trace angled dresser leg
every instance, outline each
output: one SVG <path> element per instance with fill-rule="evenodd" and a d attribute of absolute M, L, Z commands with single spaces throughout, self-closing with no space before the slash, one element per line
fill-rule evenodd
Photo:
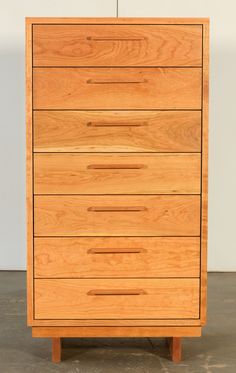
<path fill-rule="evenodd" d="M 57 363 L 59 363 L 61 360 L 61 338 L 52 338 L 52 362 Z"/>
<path fill-rule="evenodd" d="M 181 361 L 182 354 L 182 350 L 181 339 L 180 337 L 170 337 L 172 338 L 168 338 L 167 340 L 169 347 L 172 360 L 172 361 L 177 363 Z"/>

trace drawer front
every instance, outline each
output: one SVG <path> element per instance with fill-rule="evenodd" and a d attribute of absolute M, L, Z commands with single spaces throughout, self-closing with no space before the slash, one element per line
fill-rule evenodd
<path fill-rule="evenodd" d="M 126 111 L 34 111 L 34 151 L 41 152 L 133 152 L 201 152 L 201 111 L 137 111 L 139 112 Z"/>
<path fill-rule="evenodd" d="M 89 279 L 35 279 L 35 318 L 38 319 L 141 319 L 149 318 L 163 319 L 174 318 L 178 319 L 185 318 L 199 318 L 199 279 L 128 279 L 118 279 L 114 280 L 106 279 L 97 280 Z"/>
<path fill-rule="evenodd" d="M 159 66 L 201 66 L 202 60 L 201 49 L 202 51 L 202 27 L 198 25 L 100 25 L 33 25 L 33 62 L 34 66 Z"/>
<path fill-rule="evenodd" d="M 173 194 L 200 194 L 200 178 L 201 158 L 200 154 L 156 154 L 158 155 L 146 154 L 139 155 L 133 154 L 101 154 L 97 153 L 92 155 L 88 154 L 67 153 L 59 154 L 42 153 L 34 155 L 34 192 L 37 194 Z"/>
<path fill-rule="evenodd" d="M 73 196 L 69 195 L 65 196 L 45 196 L 34 196 L 34 228 L 35 236 L 176 236 L 199 236 L 200 230 L 200 196 L 196 195 L 174 196 L 142 196 L 138 195 L 108 196 Z"/>
<path fill-rule="evenodd" d="M 34 109 L 201 109 L 201 68 L 109 68 L 34 68 L 33 77 L 33 103 Z"/>
<path fill-rule="evenodd" d="M 199 277 L 200 253 L 200 239 L 197 237 L 151 237 L 141 238 L 129 237 L 123 238 L 95 237 L 87 238 L 89 237 L 53 238 L 34 238 L 34 252 L 35 276 L 38 278 L 76 278 L 135 277 L 181 277 Z"/>

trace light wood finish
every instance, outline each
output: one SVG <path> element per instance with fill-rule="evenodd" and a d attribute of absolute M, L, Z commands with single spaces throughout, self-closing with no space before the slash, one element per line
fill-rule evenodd
<path fill-rule="evenodd" d="M 201 336 L 201 327 L 182 327 L 166 326 L 150 327 L 146 326 L 132 327 L 121 327 L 117 326 L 109 327 L 81 327 L 52 327 L 32 327 L 32 336 L 35 337 L 51 338 L 54 337 L 63 337 L 67 338 L 74 337 L 91 337 L 91 338 L 99 336 L 102 337 L 170 337 L 174 336 L 191 337 L 197 337 Z"/>
<path fill-rule="evenodd" d="M 200 233 L 200 199 L 198 195 L 193 196 L 189 195 L 183 196 L 136 196 L 132 195 L 124 196 L 70 196 L 34 196 L 34 203 L 35 211 L 34 222 L 35 236 L 147 236 L 198 236 Z"/>
<path fill-rule="evenodd" d="M 113 277 L 199 277 L 200 253 L 200 239 L 196 237 L 186 237 L 182 238 L 178 237 L 155 237 L 137 238 L 133 237 L 121 238 L 111 238 L 107 237 L 97 238 L 93 237 L 67 238 L 35 238 L 34 243 L 34 252 L 35 274 L 35 278 L 83 278 L 96 277 L 100 278 Z"/>
<path fill-rule="evenodd" d="M 34 151 L 39 152 L 201 152 L 201 111 L 88 111 L 34 111 Z"/>
<path fill-rule="evenodd" d="M 55 319 L 43 320 L 33 319 L 33 326 L 41 327 L 45 327 L 50 326 L 55 327 L 66 326 L 64 327 L 71 326 L 77 327 L 79 326 L 92 327 L 96 327 L 101 326 L 105 328 L 108 327 L 113 327 L 117 326 L 122 327 L 131 326 L 144 327 L 142 326 L 157 327 L 161 327 L 165 326 L 172 327 L 197 327 L 201 326 L 201 322 L 199 318 L 197 319 L 137 319 L 117 319 L 113 320 L 105 319 L 91 319 L 87 320 L 85 319 L 75 320 Z"/>
<path fill-rule="evenodd" d="M 37 194 L 200 194 L 200 188 L 201 154 L 143 154 L 141 155 L 124 153 L 119 155 L 114 153 L 102 154 L 96 153 L 91 155 L 89 154 L 65 153 L 61 154 L 43 153 L 34 155 L 34 193 Z"/>
<path fill-rule="evenodd" d="M 207 174 L 208 134 L 208 46 L 209 40 L 208 19 L 201 18 L 29 18 L 25 21 L 27 26 L 26 81 L 27 103 L 27 174 L 28 324 L 33 326 L 33 336 L 56 338 L 66 337 L 172 337 L 173 360 L 180 360 L 180 337 L 199 336 L 206 319 Z M 34 57 L 31 49 L 34 42 Z"/>
<path fill-rule="evenodd" d="M 199 318 L 197 319 L 137 319 L 114 319 L 116 320 L 108 319 L 80 319 L 76 320 L 74 319 L 52 319 L 39 319 L 33 319 L 33 326 L 41 327 L 45 327 L 49 326 L 56 327 L 64 326 L 67 327 L 71 326 L 78 327 L 82 326 L 89 327 L 96 327 L 100 326 L 107 327 L 112 327 L 117 326 L 121 327 L 132 326 L 132 327 L 137 326 L 144 327 L 142 326 L 156 327 L 156 326 L 160 327 L 165 326 L 172 327 L 201 327 L 201 322 Z"/>
<path fill-rule="evenodd" d="M 117 26 L 103 25 L 35 25 L 33 31 L 34 38 L 33 49 L 33 56 L 34 66 L 201 66 L 202 60 L 202 29 L 201 25 L 151 25 L 147 26 L 137 25 L 115 25 Z"/>
<path fill-rule="evenodd" d="M 148 25 L 155 24 L 161 24 L 159 25 L 168 24 L 186 24 L 209 25 L 209 18 L 205 18 L 173 17 L 170 18 L 166 17 L 149 17 L 151 18 L 143 17 L 104 17 L 106 18 L 98 17 L 25 17 L 26 24 L 106 24 L 129 24 L 127 25 L 137 24 L 141 25 L 142 24 Z"/>
<path fill-rule="evenodd" d="M 116 281 L 109 279 L 35 279 L 35 319 L 59 319 L 120 319 L 122 314 L 122 318 L 127 319 L 135 319 L 156 318 L 161 319 L 176 318 L 193 318 L 197 319 L 199 316 L 199 279 L 128 279 L 117 279 Z"/>
<path fill-rule="evenodd" d="M 61 360 L 61 338 L 55 337 L 53 337 L 52 340 L 52 362 L 57 363 L 59 363 Z"/>
<path fill-rule="evenodd" d="M 89 68 L 34 68 L 33 81 L 34 109 L 201 109 L 201 68 Z"/>
<path fill-rule="evenodd" d="M 28 325 L 32 325 L 33 321 L 34 296 L 33 291 L 33 273 L 34 269 L 33 264 L 33 168 L 32 145 L 33 140 L 32 136 L 32 38 L 32 26 L 29 22 L 26 25 L 26 56 L 25 54 L 26 62 L 25 76 L 26 82 L 26 206 L 27 214 L 26 218 L 27 228 L 27 321 Z"/>
<path fill-rule="evenodd" d="M 170 337 L 172 338 L 168 338 L 168 343 L 170 350 L 171 357 L 173 362 L 178 363 L 181 361 L 182 353 L 182 342 L 180 337 Z"/>
<path fill-rule="evenodd" d="M 201 223 L 201 303 L 200 316 L 202 321 L 202 325 L 205 325 L 206 321 L 207 299 L 207 243 L 208 221 L 208 125 L 209 85 L 209 29 L 208 25 L 204 25 L 203 30 L 203 40 L 204 44 L 203 51 L 203 83 L 202 112 L 202 124 L 203 128 L 202 137 L 202 189 L 201 193 L 202 197 Z"/>

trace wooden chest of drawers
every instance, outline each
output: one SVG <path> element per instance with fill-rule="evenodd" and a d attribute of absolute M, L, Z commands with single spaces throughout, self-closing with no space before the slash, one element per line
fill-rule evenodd
<path fill-rule="evenodd" d="M 139 19 L 31 18 L 26 20 L 27 160 L 28 291 L 28 325 L 32 326 L 34 337 L 51 337 L 53 341 L 53 361 L 60 361 L 60 337 L 110 336 L 156 336 L 171 337 L 172 360 L 180 361 L 180 337 L 199 336 L 206 319 L 207 180 L 208 128 L 208 19 Z"/>

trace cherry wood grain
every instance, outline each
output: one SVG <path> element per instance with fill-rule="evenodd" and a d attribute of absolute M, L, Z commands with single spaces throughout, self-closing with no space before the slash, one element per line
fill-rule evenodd
<path fill-rule="evenodd" d="M 116 325 L 108 327 L 98 326 L 66 326 L 56 326 L 38 326 L 32 328 L 32 337 L 39 337 L 48 338 L 57 337 L 102 337 L 170 337 L 201 337 L 201 327 L 181 326 L 123 326 L 114 326 Z"/>
<path fill-rule="evenodd" d="M 93 154 L 63 153 L 64 154 L 46 153 L 34 154 L 34 193 L 37 194 L 200 194 L 200 181 L 201 159 L 200 154 L 144 154 L 140 155 L 134 154 L 117 154 L 113 153 L 101 154 L 97 153 Z"/>
<path fill-rule="evenodd" d="M 195 17 L 194 18 L 188 17 L 170 17 L 172 18 L 164 17 L 118 17 L 65 17 L 25 17 L 26 24 L 72 24 L 105 24 L 126 24 L 130 25 L 135 24 L 143 24 L 147 25 L 156 24 L 164 25 L 163 24 L 186 24 L 188 25 L 193 24 L 202 25 L 209 24 L 209 18 L 203 17 L 199 18 Z"/>
<path fill-rule="evenodd" d="M 61 360 L 61 338 L 53 337 L 52 340 L 52 362 L 57 363 L 59 363 Z"/>
<path fill-rule="evenodd" d="M 207 300 L 207 250 L 208 228 L 208 146 L 209 106 L 209 27 L 207 23 L 203 28 L 203 59 L 204 63 L 203 68 L 203 99 L 202 124 L 203 128 L 202 139 L 202 192 L 201 229 L 201 315 L 202 326 L 206 324 Z"/>
<path fill-rule="evenodd" d="M 34 238 L 34 252 L 35 274 L 35 278 L 83 278 L 96 277 L 100 278 L 113 277 L 199 277 L 200 253 L 200 239 L 197 237 L 152 237 L 141 238 L 129 237 L 124 238 L 94 237 L 80 237 L 56 238 L 53 237 L 49 238 Z"/>
<path fill-rule="evenodd" d="M 173 362 L 178 363 L 181 361 L 182 353 L 182 342 L 180 337 L 178 337 L 174 336 L 174 337 L 169 338 L 168 337 L 167 342 L 169 346 L 171 358 Z"/>
<path fill-rule="evenodd" d="M 201 111 L 92 111 L 34 111 L 34 151 L 41 152 L 132 152 L 201 152 Z"/>
<path fill-rule="evenodd" d="M 170 337 L 199 336 L 206 321 L 207 247 L 208 80 L 209 39 L 208 18 L 41 18 L 27 18 L 26 88 L 27 96 L 27 189 L 28 269 L 28 324 L 33 326 L 33 336 L 56 338 L 63 337 L 166 336 Z M 201 195 L 110 195 L 105 196 L 81 195 L 35 195 L 35 258 L 33 244 L 33 143 L 35 152 L 89 152 L 88 157 L 95 155 L 99 152 L 115 152 L 136 153 L 140 152 L 167 153 L 201 152 L 202 177 Z M 90 298 L 125 298 L 123 304 L 114 311 L 120 314 L 114 319 L 87 315 L 86 297 L 82 296 L 84 319 L 66 319 L 64 313 L 81 311 L 77 294 L 77 289 L 88 289 L 89 312 L 97 310 L 97 304 Z M 126 299 L 146 297 L 145 290 L 158 289 L 158 294 L 149 297 L 149 301 L 137 308 L 133 305 L 128 311 L 132 316 L 136 312 L 146 312 L 142 319 L 121 319 L 125 314 L 123 305 L 128 306 Z M 94 34 L 104 33 L 108 28 L 114 30 L 110 34 L 135 34 L 140 39 L 102 40 Z M 105 253 L 107 241 L 117 243 L 112 249 L 140 250 L 144 247 L 134 247 L 137 241 L 150 243 L 141 252 Z M 36 288 L 42 318 L 34 320 L 34 290 L 33 273 L 40 270 Z M 120 291 L 124 289 L 130 294 L 94 295 L 94 291 Z M 169 311 L 169 318 L 152 318 L 151 313 Z M 90 280 L 95 285 L 110 281 L 110 288 L 87 287 Z M 93 36 L 82 35 L 77 37 L 77 29 L 93 30 Z M 74 36 L 71 44 L 67 41 L 72 37 L 63 31 L 70 28 L 80 41 L 79 45 Z M 35 53 L 34 82 L 32 75 L 32 41 Z M 145 274 L 158 272 L 160 278 L 145 278 Z M 113 302 L 111 308 L 105 306 L 98 309 L 102 312 L 113 312 Z M 113 274 L 113 278 L 101 278 L 99 272 L 102 268 L 105 275 Z M 128 169 L 127 172 L 143 172 L 148 169 Z M 40 38 L 31 41 L 32 29 Z M 126 287 L 113 288 L 120 280 Z M 101 259 L 86 261 L 86 255 Z M 79 260 L 83 262 L 83 268 L 74 266 Z M 87 171 L 98 173 L 98 168 L 88 168 Z M 88 242 L 99 243 L 93 247 L 87 247 Z M 96 277 L 92 281 L 86 275 L 91 273 Z M 148 285 L 144 290 L 145 281 L 155 281 Z M 34 87 L 34 102 L 32 103 L 32 83 Z M 131 295 L 130 291 L 139 291 L 139 295 Z M 50 311 L 54 319 L 45 317 Z M 152 48 L 154 40 L 159 49 Z M 77 286 L 81 280 L 86 286 Z M 187 312 L 187 318 L 178 317 Z M 182 31 L 186 38 L 178 37 Z M 32 112 L 32 106 L 40 111 Z M 129 247 L 122 246 L 125 240 Z M 139 273 L 142 278 L 134 278 Z M 203 33 L 200 41 L 200 28 Z M 115 172 L 124 172 L 116 168 Z"/>
<path fill-rule="evenodd" d="M 72 25 L 35 25 L 33 29 L 33 62 L 34 66 L 201 66 L 202 60 L 202 29 L 201 25 L 152 25 L 147 26 L 143 25 Z"/>
<path fill-rule="evenodd" d="M 27 236 L 27 324 L 32 326 L 33 320 L 34 305 L 33 278 L 33 128 L 32 121 L 33 123 L 32 112 L 32 26 L 29 22 L 26 25 L 26 51 L 25 58 L 26 64 L 25 68 L 26 102 L 26 108 L 25 106 L 26 114 L 26 214 Z"/>
<path fill-rule="evenodd" d="M 133 327 L 143 327 L 141 326 L 160 327 L 167 326 L 180 328 L 184 326 L 185 327 L 197 327 L 201 326 L 201 322 L 199 318 L 195 319 L 136 319 L 116 319 L 115 321 L 110 319 L 88 319 L 90 320 L 82 319 L 76 319 L 78 320 L 72 319 L 47 319 L 49 320 L 41 319 L 34 319 L 32 325 L 39 327 L 47 327 L 51 326 L 57 328 L 61 326 L 68 327 L 72 326 L 76 327 L 80 326 L 89 327 L 100 327 L 98 326 L 107 327 L 128 327 L 126 326 Z"/>
<path fill-rule="evenodd" d="M 35 318 L 38 319 L 76 319 L 103 318 L 112 319 L 127 318 L 137 318 L 141 319 L 150 318 L 199 318 L 199 279 L 128 279 L 118 279 L 114 280 L 106 279 L 35 279 Z"/>
<path fill-rule="evenodd" d="M 108 196 L 73 196 L 69 195 L 65 196 L 42 196 L 34 196 L 34 209 L 35 235 L 38 236 L 177 236 L 198 236 L 200 232 L 200 197 L 196 195 L 160 196 L 142 196 L 138 195 Z"/>
<path fill-rule="evenodd" d="M 33 81 L 34 109 L 201 109 L 201 68 L 34 68 Z"/>

